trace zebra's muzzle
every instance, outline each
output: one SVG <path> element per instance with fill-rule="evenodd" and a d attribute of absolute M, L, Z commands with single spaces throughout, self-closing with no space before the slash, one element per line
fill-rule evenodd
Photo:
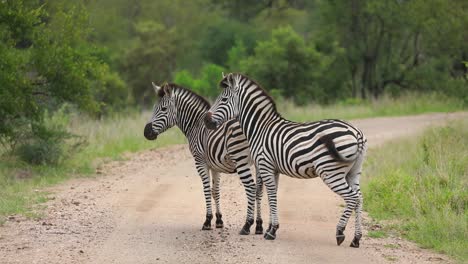
<path fill-rule="evenodd" d="M 215 130 L 217 126 L 217 124 L 214 120 L 213 122 L 212 115 L 212 113 L 211 112 L 207 112 L 205 115 L 204 120 L 205 125 L 208 129 L 213 130 Z"/>
<path fill-rule="evenodd" d="M 155 140 L 157 137 L 158 136 L 157 133 L 154 132 L 152 128 L 152 123 L 148 123 L 148 125 L 147 123 L 144 129 L 144 135 L 146 139 L 151 140 Z"/>

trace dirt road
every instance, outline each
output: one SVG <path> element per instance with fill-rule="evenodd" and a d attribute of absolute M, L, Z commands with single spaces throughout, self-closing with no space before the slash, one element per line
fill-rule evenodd
<path fill-rule="evenodd" d="M 72 180 L 50 190 L 50 198 L 41 220 L 29 220 L 13 215 L 0 230 L 0 263 L 207 263 L 426 263 L 450 263 L 450 258 L 421 249 L 409 242 L 396 238 L 374 239 L 365 236 L 371 227 L 368 218 L 360 249 L 348 248 L 354 227 L 352 220 L 348 225 L 346 241 L 339 247 L 335 245 L 335 227 L 342 209 L 343 202 L 322 183 L 320 179 L 302 180 L 281 176 L 279 194 L 280 227 L 277 240 L 268 242 L 258 235 L 241 236 L 237 234 L 244 221 L 245 198 L 242 186 L 236 175 L 226 175 L 221 179 L 222 203 L 225 228 L 208 231 L 201 231 L 205 213 L 201 182 L 195 171 L 192 159 L 185 144 L 141 153 L 132 156 L 126 161 L 108 163 L 98 171 L 99 177 Z M 366 133 L 371 148 L 391 139 L 416 133 L 429 125 L 440 124 L 454 118 L 468 118 L 468 113 L 431 114 L 409 117 L 364 119 L 351 121 Z M 264 202 L 263 212 L 264 220 L 268 219 L 268 208 Z"/>

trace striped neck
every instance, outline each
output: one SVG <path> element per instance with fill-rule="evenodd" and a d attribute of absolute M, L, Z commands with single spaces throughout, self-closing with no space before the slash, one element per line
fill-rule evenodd
<path fill-rule="evenodd" d="M 278 120 L 282 119 L 281 115 L 277 112 L 276 107 L 271 97 L 261 88 L 256 84 L 245 87 L 241 87 L 241 90 L 239 94 L 239 120 L 243 131 L 249 141 L 255 140 L 259 136 L 260 136 L 265 129 L 268 129 L 269 125 Z"/>
<path fill-rule="evenodd" d="M 188 137 L 197 131 L 199 127 L 204 127 L 203 120 L 204 115 L 210 107 L 209 103 L 205 100 L 191 91 L 183 88 L 180 88 L 175 91 L 175 102 L 177 110 L 176 117 L 176 125 L 179 127 L 186 137 Z"/>

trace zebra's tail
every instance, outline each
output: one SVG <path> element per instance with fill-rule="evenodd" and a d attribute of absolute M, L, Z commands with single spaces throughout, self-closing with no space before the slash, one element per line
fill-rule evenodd
<path fill-rule="evenodd" d="M 356 138 L 357 142 L 357 151 L 353 154 L 347 157 L 343 156 L 337 149 L 332 137 L 330 135 L 326 134 L 319 139 L 324 145 L 325 145 L 332 156 L 336 159 L 340 161 L 349 162 L 356 160 L 363 151 L 365 142 L 367 141 L 360 138 Z"/>

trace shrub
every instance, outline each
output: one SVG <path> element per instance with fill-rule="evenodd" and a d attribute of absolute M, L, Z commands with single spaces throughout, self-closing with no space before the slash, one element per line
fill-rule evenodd
<path fill-rule="evenodd" d="M 34 123 L 31 125 L 30 133 L 26 132 L 27 136 L 23 137 L 23 138 L 15 152 L 21 160 L 34 165 L 57 165 L 72 154 L 77 152 L 78 148 L 82 147 L 85 143 L 84 138 L 72 134 L 66 130 L 68 123 L 68 119 L 66 116 L 66 106 L 50 116 L 46 115 L 42 122 Z M 22 128 L 26 129 L 29 127 L 24 127 Z"/>

